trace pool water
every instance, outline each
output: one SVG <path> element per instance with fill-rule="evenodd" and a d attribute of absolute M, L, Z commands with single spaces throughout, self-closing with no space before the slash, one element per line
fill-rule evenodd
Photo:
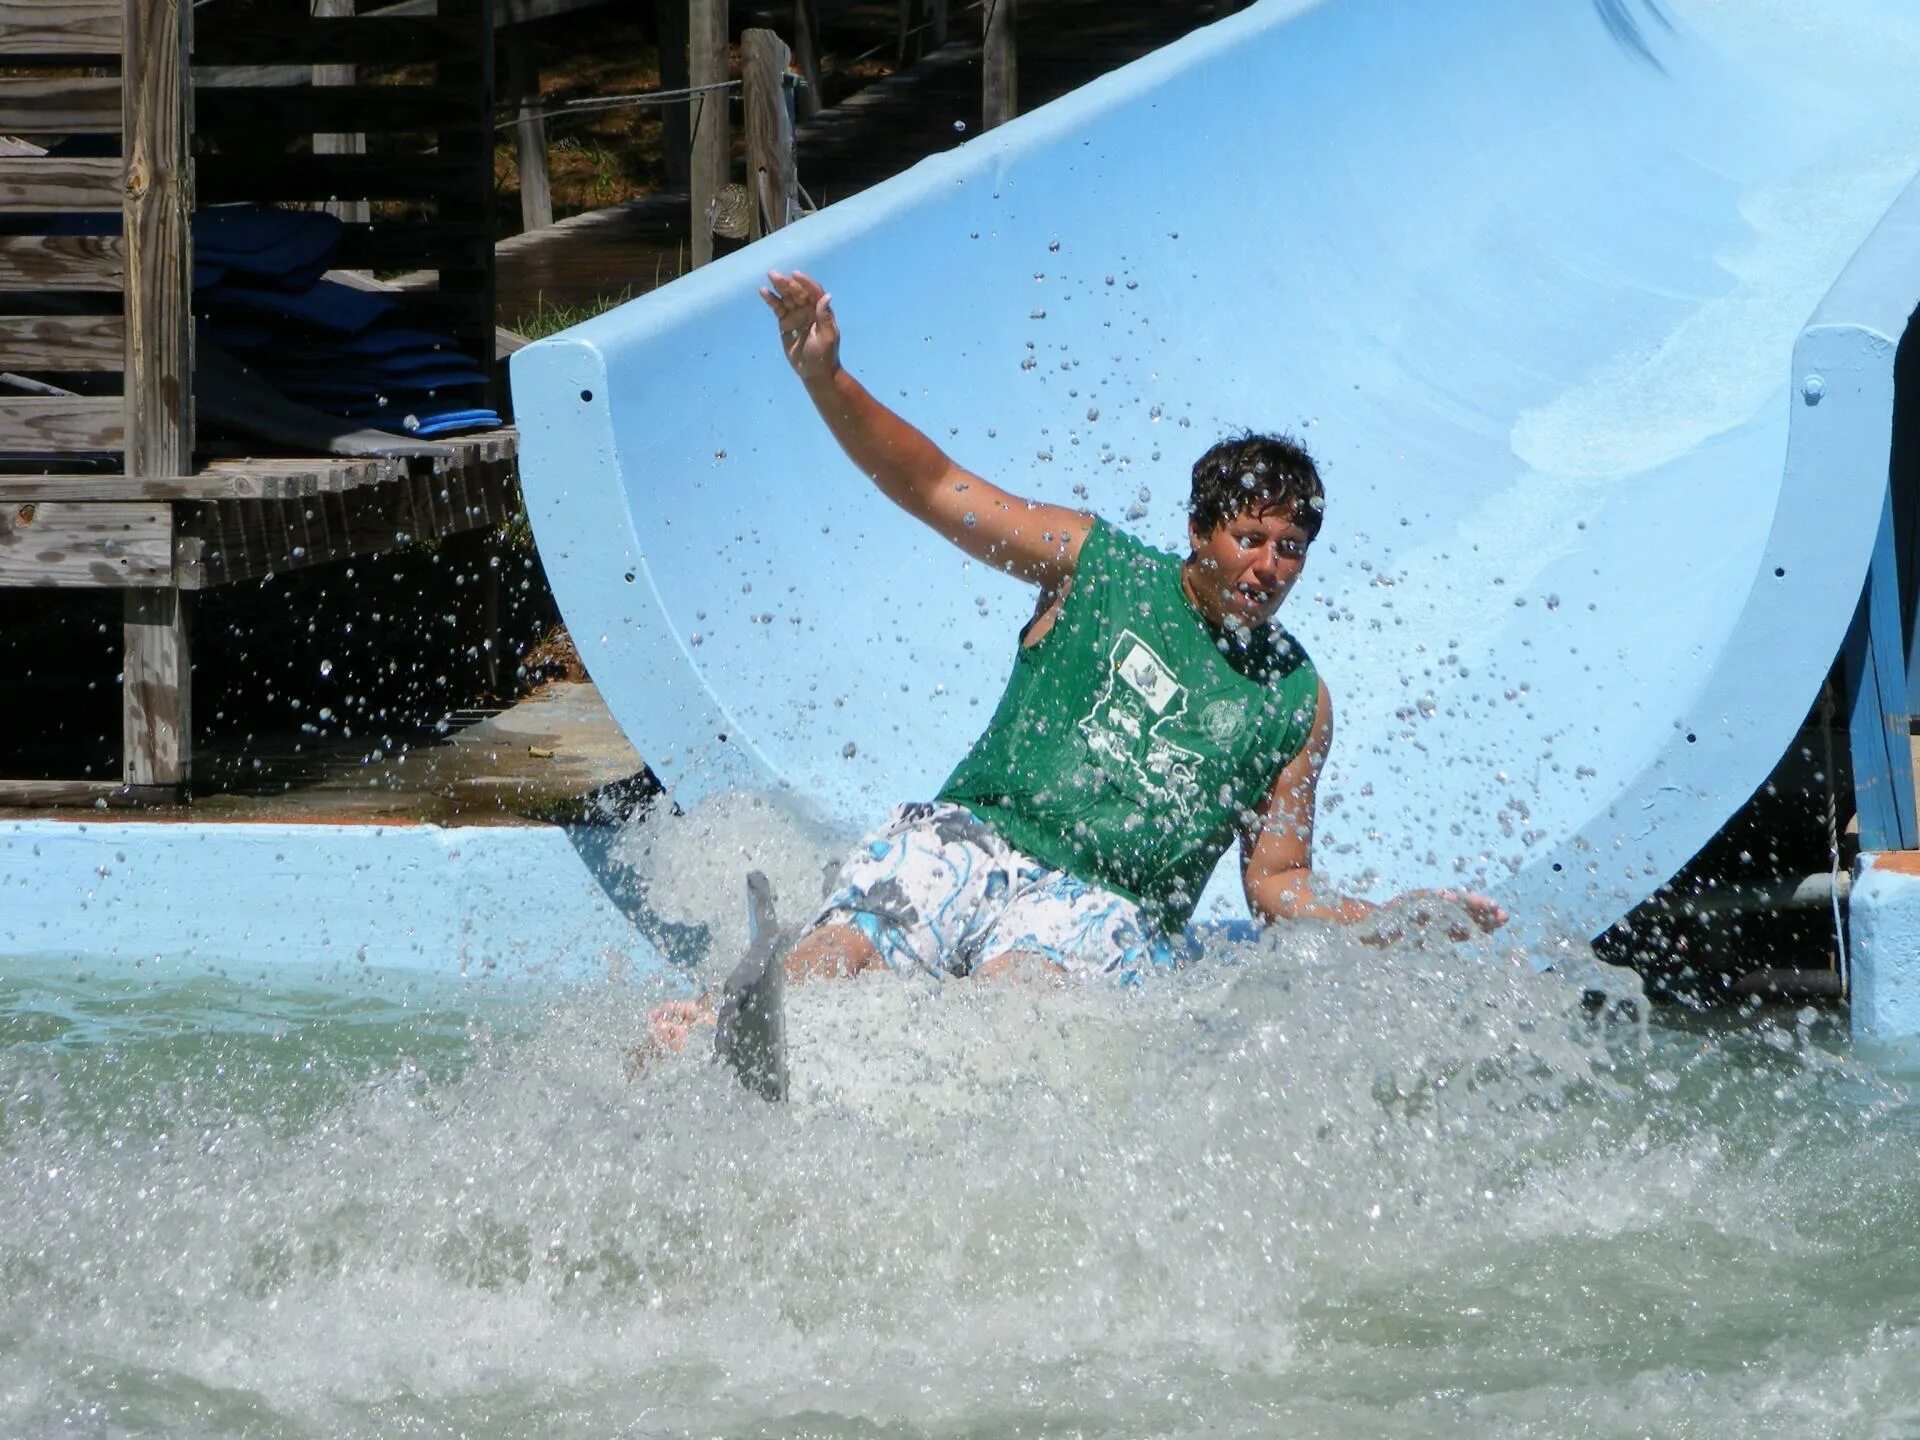
<path fill-rule="evenodd" d="M 103 977 L 52 963 L 10 966 L 0 986 L 0 1434 L 43 1435 L 1219 1436 L 1920 1434 L 1920 1114 L 1890 1057 L 1853 1054 L 1831 1023 L 1806 1014 L 1702 1025 L 1594 1010 L 1575 985 L 1488 946 L 1370 949 L 1310 928 L 1208 959 L 1175 982 L 1131 994 L 887 979 L 792 991 L 793 1102 L 761 1103 L 695 1052 L 633 1074 L 627 1056 L 661 987 L 614 980 L 561 990 L 149 965 Z"/>

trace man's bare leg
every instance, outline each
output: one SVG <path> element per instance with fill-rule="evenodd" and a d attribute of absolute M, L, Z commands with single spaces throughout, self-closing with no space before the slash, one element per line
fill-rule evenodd
<path fill-rule="evenodd" d="M 861 930 L 852 924 L 835 923 L 818 926 L 800 939 L 786 956 L 785 967 L 788 981 L 799 983 L 815 979 L 851 978 L 863 972 L 885 966 L 880 953 Z"/>
<path fill-rule="evenodd" d="M 1069 973 L 1065 968 L 1041 954 L 1021 951 L 1007 951 L 983 960 L 971 972 L 973 978 L 983 981 L 1023 984 L 1057 984 L 1067 978 Z"/>

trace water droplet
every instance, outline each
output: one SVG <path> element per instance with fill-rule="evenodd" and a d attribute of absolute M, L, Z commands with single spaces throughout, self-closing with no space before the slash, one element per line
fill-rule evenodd
<path fill-rule="evenodd" d="M 843 758 L 850 759 L 854 758 L 857 754 L 857 747 L 856 743 L 850 740 L 844 744 L 841 751 Z"/>
<path fill-rule="evenodd" d="M 322 677 L 326 677 L 331 675 L 333 668 L 333 662 L 329 659 L 323 659 L 319 664 L 319 672 Z"/>
<path fill-rule="evenodd" d="M 1088 408 L 1086 417 L 1089 423 L 1096 422 L 1099 418 L 1100 412 L 1097 406 Z"/>
<path fill-rule="evenodd" d="M 953 130 L 957 133 L 964 133 L 967 128 L 967 123 L 963 120 L 955 120 L 953 123 Z"/>

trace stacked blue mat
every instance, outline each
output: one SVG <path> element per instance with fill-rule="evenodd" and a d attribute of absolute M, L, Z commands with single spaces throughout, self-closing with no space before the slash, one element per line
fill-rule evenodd
<path fill-rule="evenodd" d="M 298 402 L 362 425 L 420 438 L 495 428 L 504 423 L 496 411 L 479 402 L 489 377 L 449 336 L 406 323 L 400 294 L 358 288 L 322 278 L 333 262 L 344 228 L 336 216 L 238 204 L 202 209 L 193 215 L 195 305 L 205 339 L 237 356 L 265 382 Z"/>

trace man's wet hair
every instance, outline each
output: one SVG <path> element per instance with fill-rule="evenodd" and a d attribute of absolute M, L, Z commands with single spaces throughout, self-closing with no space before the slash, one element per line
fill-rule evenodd
<path fill-rule="evenodd" d="M 1202 455 L 1193 467 L 1188 517 L 1200 532 L 1207 535 L 1242 512 L 1289 508 L 1294 522 L 1312 538 L 1318 533 L 1323 518 L 1324 490 L 1313 458 L 1299 442 L 1288 434 L 1263 435 L 1249 431 L 1221 440 Z"/>

